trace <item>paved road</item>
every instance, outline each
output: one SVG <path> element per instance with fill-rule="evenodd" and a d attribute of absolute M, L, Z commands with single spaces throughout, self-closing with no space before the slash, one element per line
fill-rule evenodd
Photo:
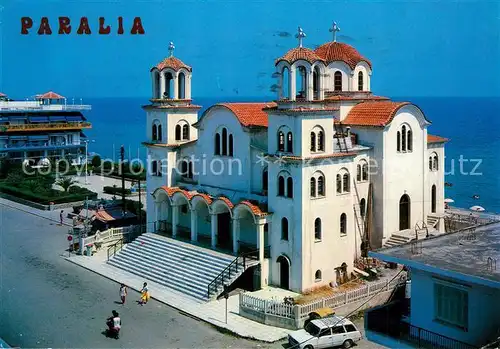
<path fill-rule="evenodd" d="M 118 284 L 70 263 L 58 255 L 66 247 L 66 229 L 44 219 L 0 205 L 0 337 L 13 346 L 28 347 L 82 347 L 105 348 L 123 347 L 178 348 L 253 348 L 282 347 L 278 345 L 268 345 L 223 334 L 212 327 L 182 314 L 154 300 L 142 307 L 133 302 L 139 295 L 130 291 L 128 305 L 122 306 L 114 303 L 118 298 Z M 123 332 L 120 340 L 108 339 L 101 333 L 105 327 L 104 321 L 113 309 L 117 309 L 123 318 Z"/>
<path fill-rule="evenodd" d="M 131 348 L 145 347 L 152 348 L 283 348 L 283 343 L 268 344 L 234 337 L 230 335 L 221 333 L 211 326 L 180 313 L 176 310 L 154 300 L 142 307 L 133 302 L 140 297 L 135 291 L 129 291 L 128 303 L 124 306 L 117 304 L 119 287 L 116 283 L 66 261 L 59 255 L 67 246 L 66 238 L 67 228 L 46 219 L 4 205 L 9 202 L 0 198 L 0 337 L 13 346 L 38 348 L 77 347 L 110 348 L 126 347 Z M 113 309 L 119 310 L 123 323 L 123 330 L 120 340 L 106 338 L 102 333 L 105 328 L 104 322 Z M 381 347 L 364 341 L 358 345 L 358 349 Z M 28 212 L 37 210 L 25 207 Z M 58 219 L 57 213 L 53 218 Z"/>

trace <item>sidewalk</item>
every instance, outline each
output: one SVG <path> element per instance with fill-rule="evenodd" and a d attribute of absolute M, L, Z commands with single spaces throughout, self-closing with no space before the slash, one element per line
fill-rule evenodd
<path fill-rule="evenodd" d="M 225 299 L 204 303 L 194 299 L 151 281 L 147 280 L 150 292 L 152 298 L 215 326 L 218 328 L 227 330 L 243 337 L 271 343 L 284 338 L 292 331 L 265 325 L 244 318 L 239 315 L 239 295 L 231 296 L 228 300 L 228 304 L 227 325 L 225 322 Z M 118 283 L 122 283 L 139 292 L 145 280 L 137 276 L 117 268 L 111 266 L 106 263 L 106 251 L 103 251 L 91 257 L 74 255 L 69 256 L 61 256 L 68 261 L 101 275 Z M 129 301 L 137 301 L 132 299 Z"/>

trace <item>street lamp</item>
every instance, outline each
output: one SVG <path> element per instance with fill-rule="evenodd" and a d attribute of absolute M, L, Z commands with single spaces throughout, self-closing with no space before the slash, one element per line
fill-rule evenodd
<path fill-rule="evenodd" d="M 89 184 L 88 179 L 88 143 L 90 142 L 94 143 L 96 141 L 94 140 L 89 140 L 87 139 L 82 141 L 85 143 L 85 184 L 87 185 Z"/>

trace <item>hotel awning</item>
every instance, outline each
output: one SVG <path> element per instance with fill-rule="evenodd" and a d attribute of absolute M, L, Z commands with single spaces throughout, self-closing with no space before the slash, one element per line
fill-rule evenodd
<path fill-rule="evenodd" d="M 69 122 L 78 122 L 83 120 L 84 119 L 80 116 L 66 116 L 66 120 Z"/>
<path fill-rule="evenodd" d="M 49 118 L 51 122 L 59 122 L 64 121 L 62 122 L 66 121 L 66 117 L 64 116 L 50 116 Z"/>
<path fill-rule="evenodd" d="M 49 140 L 49 136 L 47 135 L 32 135 L 28 136 L 29 140 Z"/>
<path fill-rule="evenodd" d="M 30 122 L 38 123 L 39 122 L 49 122 L 49 118 L 45 116 L 30 116 L 29 119 Z"/>

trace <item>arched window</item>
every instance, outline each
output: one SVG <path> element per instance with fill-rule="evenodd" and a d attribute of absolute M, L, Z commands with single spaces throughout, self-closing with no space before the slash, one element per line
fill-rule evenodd
<path fill-rule="evenodd" d="M 321 72 L 318 66 L 317 65 L 314 69 L 313 74 L 313 92 L 314 94 L 313 99 L 318 100 L 320 99 L 321 95 Z"/>
<path fill-rule="evenodd" d="M 188 162 L 187 160 L 183 160 L 181 163 L 181 176 L 184 177 L 188 177 Z"/>
<path fill-rule="evenodd" d="M 358 91 L 362 91 L 364 90 L 364 86 L 363 73 L 361 70 L 358 74 Z"/>
<path fill-rule="evenodd" d="M 342 191 L 342 178 L 340 174 L 337 174 L 336 177 L 336 189 L 337 193 L 341 193 Z"/>
<path fill-rule="evenodd" d="M 435 154 L 433 160 L 433 167 L 434 171 L 438 171 L 439 167 L 438 162 L 438 158 L 437 154 Z"/>
<path fill-rule="evenodd" d="M 227 155 L 232 156 L 233 156 L 233 136 L 231 133 L 229 136 L 229 154 Z"/>
<path fill-rule="evenodd" d="M 436 185 L 433 185 L 431 189 L 431 212 L 434 213 L 436 212 Z"/>
<path fill-rule="evenodd" d="M 288 240 L 289 232 L 288 222 L 287 218 L 283 217 L 281 221 L 281 239 L 284 240 Z"/>
<path fill-rule="evenodd" d="M 318 196 L 325 196 L 325 182 L 324 177 L 322 174 L 319 178 L 318 176 L 317 184 L 318 188 Z"/>
<path fill-rule="evenodd" d="M 183 140 L 189 140 L 190 138 L 189 126 L 188 124 L 184 124 L 182 128 L 182 136 Z"/>
<path fill-rule="evenodd" d="M 324 151 L 324 134 L 322 130 L 321 129 L 318 133 L 318 148 L 317 146 L 318 151 Z"/>
<path fill-rule="evenodd" d="M 320 241 L 322 237 L 322 226 L 321 219 L 317 217 L 314 223 L 315 239 L 316 241 Z"/>
<path fill-rule="evenodd" d="M 182 129 L 180 125 L 176 125 L 175 130 L 175 140 L 181 140 L 181 135 Z"/>
<path fill-rule="evenodd" d="M 361 217 L 365 217 L 366 213 L 366 201 L 363 197 L 363 199 L 361 199 L 360 204 L 360 213 Z"/>
<path fill-rule="evenodd" d="M 288 132 L 287 137 L 287 152 L 293 153 L 293 137 L 291 132 Z"/>
<path fill-rule="evenodd" d="M 408 151 L 412 151 L 412 131 L 410 130 L 408 130 L 407 135 L 407 149 Z"/>
<path fill-rule="evenodd" d="M 310 135 L 310 151 L 316 151 L 316 136 L 315 132 L 311 132 Z"/>
<path fill-rule="evenodd" d="M 429 170 L 431 170 L 432 172 L 433 168 L 433 156 L 430 156 L 429 159 Z"/>
<path fill-rule="evenodd" d="M 267 192 L 268 188 L 268 170 L 269 169 L 265 168 L 262 173 L 262 190 L 265 192 Z"/>
<path fill-rule="evenodd" d="M 158 136 L 157 135 L 157 126 L 158 125 L 154 124 L 152 126 L 152 140 L 155 141 L 156 141 Z"/>
<path fill-rule="evenodd" d="M 284 133 L 281 131 L 279 131 L 278 134 L 278 151 L 285 151 L 285 140 Z"/>
<path fill-rule="evenodd" d="M 400 152 L 401 150 L 401 134 L 399 130 L 397 133 L 397 152 Z"/>
<path fill-rule="evenodd" d="M 340 217 L 340 234 L 343 235 L 347 234 L 347 217 L 345 213 L 342 213 Z"/>
<path fill-rule="evenodd" d="M 407 149 L 406 148 L 406 139 L 407 141 L 406 132 L 406 126 L 403 125 L 402 127 L 401 136 L 401 144 L 402 142 L 401 148 L 404 153 Z"/>
<path fill-rule="evenodd" d="M 301 98 L 306 98 L 306 92 L 308 88 L 308 76 L 306 68 L 303 66 L 299 66 L 297 70 L 296 71 L 296 91 L 297 93 L 296 98 L 302 99 Z"/>
<path fill-rule="evenodd" d="M 342 91 L 342 74 L 340 71 L 336 71 L 334 74 L 334 91 Z"/>
<path fill-rule="evenodd" d="M 282 68 L 281 75 L 281 86 L 279 86 L 280 92 L 281 92 L 279 97 L 285 99 L 290 99 L 290 84 L 289 80 L 290 76 L 289 70 L 286 66 Z"/>
<path fill-rule="evenodd" d="M 361 166 L 359 163 L 357 166 L 356 180 L 359 182 L 360 182 L 362 177 L 361 176 Z"/>
<path fill-rule="evenodd" d="M 285 196 L 285 180 L 283 176 L 279 176 L 278 181 L 278 196 Z"/>
<path fill-rule="evenodd" d="M 158 133 L 157 138 L 158 141 L 162 141 L 162 126 L 163 125 L 159 124 L 157 130 Z"/>
<path fill-rule="evenodd" d="M 180 99 L 184 99 L 185 97 L 185 74 L 181 72 L 178 75 L 178 98 Z"/>
<path fill-rule="evenodd" d="M 310 196 L 312 197 L 316 197 L 316 180 L 313 176 L 310 180 Z"/>
<path fill-rule="evenodd" d="M 343 192 L 350 192 L 350 177 L 348 173 L 345 173 L 343 176 Z"/>
<path fill-rule="evenodd" d="M 289 198 L 293 198 L 293 179 L 290 177 L 288 177 L 287 180 L 287 197 Z"/>
<path fill-rule="evenodd" d="M 215 155 L 219 155 L 221 154 L 220 147 L 220 143 L 221 139 L 220 138 L 220 134 L 218 133 L 215 134 L 214 149 L 214 153 Z"/>
<path fill-rule="evenodd" d="M 362 179 L 363 181 L 367 181 L 368 179 L 368 164 L 366 163 L 365 162 L 362 166 Z"/>
<path fill-rule="evenodd" d="M 321 281 L 322 278 L 322 274 L 320 270 L 317 270 L 315 273 L 315 281 L 317 282 Z"/>
<path fill-rule="evenodd" d="M 227 145 L 228 145 L 227 129 L 225 128 L 223 128 L 222 131 L 222 155 L 227 155 L 228 153 Z"/>
<path fill-rule="evenodd" d="M 153 176 L 157 176 L 158 174 L 158 166 L 157 161 L 152 161 L 152 166 L 151 171 Z"/>

